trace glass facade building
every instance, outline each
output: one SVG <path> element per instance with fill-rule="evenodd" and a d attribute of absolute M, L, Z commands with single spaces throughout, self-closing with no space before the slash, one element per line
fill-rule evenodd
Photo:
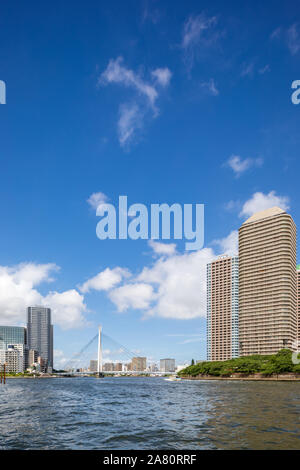
<path fill-rule="evenodd" d="M 26 329 L 27 328 L 15 326 L 0 326 L 0 350 L 7 349 L 9 345 L 16 344 L 20 344 L 27 345 Z"/>
<path fill-rule="evenodd" d="M 51 308 L 38 307 L 28 307 L 27 312 L 27 322 L 28 344 L 29 349 L 38 351 L 40 357 L 45 361 L 47 370 L 51 371 L 53 367 L 53 327 L 51 323 Z"/>

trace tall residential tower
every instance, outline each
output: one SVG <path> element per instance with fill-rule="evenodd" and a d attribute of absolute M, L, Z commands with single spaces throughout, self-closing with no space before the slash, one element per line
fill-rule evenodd
<path fill-rule="evenodd" d="M 275 207 L 256 213 L 243 223 L 239 230 L 239 321 L 240 355 L 245 356 L 253 354 L 273 354 L 284 348 L 294 349 L 294 343 L 297 338 L 297 301 L 296 256 L 296 227 L 292 217 L 280 208 Z"/>
<path fill-rule="evenodd" d="M 239 353 L 238 332 L 238 286 L 239 280 L 238 276 L 239 268 L 239 261 L 238 257 L 232 257 L 224 255 L 207 265 L 207 359 L 212 361 L 225 360 L 238 357 Z"/>

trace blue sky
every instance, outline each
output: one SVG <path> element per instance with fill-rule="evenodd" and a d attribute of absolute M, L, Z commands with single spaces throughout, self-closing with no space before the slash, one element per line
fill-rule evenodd
<path fill-rule="evenodd" d="M 294 2 L 269 2 L 125 1 L 79 1 L 25 2 L 13 0 L 0 6 L 0 79 L 6 82 L 7 104 L 0 106 L 1 141 L 0 204 L 1 218 L 0 321 L 3 325 L 25 322 L 25 306 L 31 303 L 43 303 L 52 306 L 55 325 L 55 346 L 58 365 L 84 345 L 94 334 L 98 323 L 102 324 L 106 333 L 130 349 L 153 359 L 169 356 L 181 362 L 205 357 L 205 266 L 215 255 L 236 250 L 236 231 L 246 217 L 273 204 L 288 209 L 298 225 L 300 216 L 298 205 L 299 107 L 291 102 L 291 82 L 300 78 L 300 7 Z M 127 195 L 130 203 L 205 203 L 205 246 L 201 252 L 185 252 L 183 241 L 168 249 L 158 244 L 150 246 L 145 240 L 98 240 L 95 232 L 98 219 L 91 201 L 105 200 L 117 205 L 119 195 Z M 111 349 L 106 358 L 116 358 Z"/>

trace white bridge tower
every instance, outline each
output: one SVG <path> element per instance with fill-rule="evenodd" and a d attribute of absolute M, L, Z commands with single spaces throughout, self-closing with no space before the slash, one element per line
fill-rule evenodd
<path fill-rule="evenodd" d="M 102 327 L 103 326 L 99 325 L 98 332 L 98 363 L 97 370 L 98 374 L 101 374 L 102 372 Z"/>

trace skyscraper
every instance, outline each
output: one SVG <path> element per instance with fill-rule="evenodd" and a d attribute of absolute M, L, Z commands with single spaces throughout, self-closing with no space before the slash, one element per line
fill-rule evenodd
<path fill-rule="evenodd" d="M 296 268 L 296 226 L 291 216 L 277 206 L 269 209 L 256 213 L 243 223 L 239 230 L 239 321 L 240 355 L 245 356 L 253 354 L 273 354 L 284 348 L 294 349 L 294 343 L 297 337 L 297 299 Z"/>
<path fill-rule="evenodd" d="M 28 348 L 38 351 L 40 357 L 45 361 L 47 370 L 51 371 L 53 367 L 53 327 L 51 324 L 51 309 L 43 307 L 35 306 L 37 307 L 28 307 L 27 312 L 27 321 L 28 343 Z"/>
<path fill-rule="evenodd" d="M 298 263 L 297 268 L 297 334 L 298 338 L 297 339 L 299 343 L 300 341 L 300 266 Z M 300 343 L 299 344 L 300 346 Z"/>
<path fill-rule="evenodd" d="M 224 255 L 207 265 L 207 360 L 227 360 L 233 358 L 238 357 L 239 353 L 238 332 L 238 277 L 239 261 L 238 257 L 233 257 Z"/>

